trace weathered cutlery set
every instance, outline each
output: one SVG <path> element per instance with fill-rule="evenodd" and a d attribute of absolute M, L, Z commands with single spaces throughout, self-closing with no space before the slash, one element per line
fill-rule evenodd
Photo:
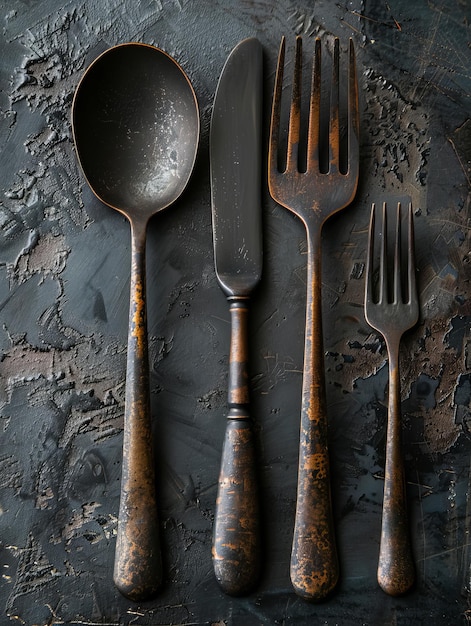
<path fill-rule="evenodd" d="M 121 492 L 114 575 L 115 584 L 124 595 L 135 601 L 153 597 L 163 580 L 152 448 L 145 292 L 145 248 L 147 223 L 152 215 L 173 203 L 185 189 L 195 163 L 200 131 L 198 106 L 194 91 L 182 68 L 164 51 L 142 43 L 127 43 L 108 49 L 90 65 L 77 87 L 72 107 L 73 133 L 78 159 L 91 189 L 101 201 L 125 215 L 131 223 L 132 259 Z M 308 600 L 321 601 L 335 588 L 339 574 L 330 487 L 321 304 L 321 229 L 328 217 L 353 202 L 359 175 L 359 118 L 358 89 L 353 42 L 349 42 L 345 105 L 342 109 L 339 40 L 333 42 L 330 95 L 326 98 L 321 85 L 321 41 L 316 39 L 306 122 L 301 113 L 302 54 L 301 37 L 297 37 L 288 120 L 283 118 L 284 37 L 280 48 L 274 90 L 268 152 L 268 188 L 273 199 L 299 217 L 307 230 L 307 299 L 297 495 L 290 572 L 295 593 Z M 210 128 L 210 162 L 214 252 L 216 275 L 229 304 L 231 323 L 227 428 L 223 448 L 214 526 L 212 555 L 216 578 L 226 594 L 241 595 L 254 590 L 261 570 L 260 523 L 254 438 L 249 407 L 248 350 L 248 314 L 250 295 L 260 281 L 262 269 L 262 120 L 263 56 L 260 42 L 252 37 L 237 44 L 225 64 L 216 91 Z M 417 323 L 419 310 L 415 277 L 412 209 L 407 212 L 407 246 L 401 246 L 401 207 L 398 203 L 394 224 L 394 252 L 390 254 L 386 236 L 388 208 L 384 202 L 379 220 L 376 207 L 372 207 L 366 277 L 365 314 L 368 323 L 384 336 L 389 356 L 389 399 L 383 516 L 377 581 L 387 594 L 396 595 L 409 591 L 415 580 L 409 535 L 401 444 L 399 345 L 402 334 Z"/>

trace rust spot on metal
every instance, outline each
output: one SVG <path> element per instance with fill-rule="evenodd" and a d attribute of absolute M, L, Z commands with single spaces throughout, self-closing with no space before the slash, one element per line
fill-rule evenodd
<path fill-rule="evenodd" d="M 136 345 L 136 357 L 142 359 L 147 349 L 146 346 L 147 341 L 146 332 L 146 313 L 145 286 L 143 278 L 137 278 L 132 285 L 131 301 L 132 311 L 130 318 L 130 335 L 135 339 Z M 137 267 L 140 260 L 134 258 L 133 263 L 134 267 Z M 145 263 L 143 269 L 145 272 Z"/>

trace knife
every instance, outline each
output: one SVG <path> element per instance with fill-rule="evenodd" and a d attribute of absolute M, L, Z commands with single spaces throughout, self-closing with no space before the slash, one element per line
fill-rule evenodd
<path fill-rule="evenodd" d="M 217 86 L 210 127 L 210 172 L 214 253 L 216 274 L 220 285 L 228 300 L 231 322 L 228 393 L 228 410 L 226 430 L 223 446 L 214 525 L 212 555 L 216 578 L 223 591 L 231 595 L 247 594 L 256 584 L 260 573 L 260 528 L 255 446 L 252 422 L 249 409 L 248 352 L 248 307 L 250 295 L 260 280 L 262 268 L 261 172 L 263 49 L 258 39 L 250 38 L 242 41 L 233 49 L 225 64 Z"/>

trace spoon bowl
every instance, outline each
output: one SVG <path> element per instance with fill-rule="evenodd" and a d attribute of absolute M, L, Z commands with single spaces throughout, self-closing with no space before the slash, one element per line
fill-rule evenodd
<path fill-rule="evenodd" d="M 157 592 L 163 581 L 152 444 L 147 335 L 145 250 L 147 223 L 154 214 L 174 203 L 186 187 L 195 163 L 199 136 L 199 111 L 194 91 L 186 74 L 173 58 L 156 47 L 139 43 L 128 43 L 113 47 L 101 54 L 87 69 L 77 87 L 72 104 L 73 137 L 80 166 L 91 189 L 102 202 L 126 216 L 131 224 L 131 289 L 128 337 L 122 473 L 120 503 L 114 572 L 114 583 L 124 595 L 135 601 L 149 598 Z"/>
<path fill-rule="evenodd" d="M 199 130 L 199 118 L 195 95 L 188 79 L 179 65 L 162 50 L 146 44 L 130 43 L 116 46 L 103 53 L 90 65 L 77 87 L 73 104 L 73 132 L 80 165 L 91 188 L 100 200 L 132 219 L 145 219 L 174 202 L 182 192 L 191 174 L 195 160 Z"/>

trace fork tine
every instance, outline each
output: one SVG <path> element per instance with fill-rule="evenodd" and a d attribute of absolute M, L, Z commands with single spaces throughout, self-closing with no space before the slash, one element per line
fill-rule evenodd
<path fill-rule="evenodd" d="M 278 59 L 273 98 L 270 131 L 269 152 L 268 156 L 269 168 L 269 180 L 273 177 L 278 170 L 278 151 L 280 124 L 281 108 L 281 100 L 283 79 L 285 52 L 285 37 L 282 36 L 279 52 Z"/>
<path fill-rule="evenodd" d="M 330 105 L 329 138 L 329 173 L 337 172 L 339 168 L 340 138 L 339 107 L 339 39 L 335 37 L 334 44 L 331 90 Z"/>
<path fill-rule="evenodd" d="M 408 213 L 408 249 L 407 253 L 408 273 L 408 303 L 417 302 L 417 288 L 416 279 L 415 256 L 414 229 L 412 206 L 409 202 Z"/>
<path fill-rule="evenodd" d="M 321 79 L 321 42 L 319 38 L 315 39 L 315 47 L 313 61 L 309 113 L 308 139 L 307 156 L 307 168 L 308 172 L 314 166 L 319 166 L 319 151 L 320 119 L 320 101 Z"/>
<path fill-rule="evenodd" d="M 380 304 L 388 302 L 388 290 L 387 267 L 387 219 L 386 202 L 384 202 L 382 209 L 381 239 L 380 248 L 380 261 L 379 294 L 378 303 Z"/>
<path fill-rule="evenodd" d="M 356 66 L 355 51 L 353 41 L 354 40 L 350 39 L 349 46 L 349 74 L 348 113 L 348 174 L 355 178 L 358 178 L 359 164 L 358 154 L 359 134 L 359 105 L 358 84 Z"/>
<path fill-rule="evenodd" d="M 298 152 L 300 136 L 300 120 L 301 98 L 301 81 L 302 59 L 302 40 L 301 36 L 296 36 L 296 46 L 292 93 L 288 134 L 287 158 L 286 171 L 298 171 Z"/>
<path fill-rule="evenodd" d="M 373 266 L 374 244 L 375 217 L 376 209 L 375 202 L 372 205 L 369 229 L 368 247 L 366 271 L 366 288 L 365 301 L 366 305 L 374 303 L 373 286 Z"/>
<path fill-rule="evenodd" d="M 401 274 L 401 204 L 399 201 L 397 204 L 396 239 L 395 244 L 394 261 L 393 284 L 393 300 L 396 304 L 402 301 Z"/>

